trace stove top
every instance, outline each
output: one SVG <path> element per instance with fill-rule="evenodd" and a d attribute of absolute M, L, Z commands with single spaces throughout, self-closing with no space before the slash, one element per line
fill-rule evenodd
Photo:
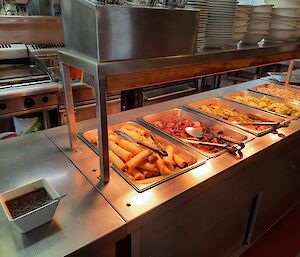
<path fill-rule="evenodd" d="M 51 44 L 37 44 L 27 45 L 28 50 L 34 55 L 37 56 L 53 55 L 57 55 L 57 52 L 65 47 L 63 43 L 53 43 Z"/>
<path fill-rule="evenodd" d="M 32 85 L 39 84 L 46 82 L 50 82 L 51 80 L 48 75 L 37 67 L 38 66 L 27 64 L 12 64 L 10 65 L 0 65 L 0 89 L 7 88 L 24 86 L 28 86 Z"/>
<path fill-rule="evenodd" d="M 28 58 L 28 51 L 25 44 L 0 44 L 0 60 L 15 59 L 24 58 Z"/>

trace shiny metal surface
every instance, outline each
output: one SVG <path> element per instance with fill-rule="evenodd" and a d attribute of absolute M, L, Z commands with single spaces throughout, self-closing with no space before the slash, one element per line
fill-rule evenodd
<path fill-rule="evenodd" d="M 60 63 L 60 64 L 62 71 L 64 87 L 64 93 L 65 105 L 67 116 L 68 125 L 69 133 L 68 133 L 70 140 L 70 144 L 71 148 L 75 151 L 77 151 L 78 147 L 78 145 L 76 133 L 76 123 L 74 107 L 73 95 L 71 83 L 70 78 L 70 73 L 69 66 L 61 62 Z"/>
<path fill-rule="evenodd" d="M 247 90 L 253 91 L 260 94 L 269 96 L 269 94 L 264 93 L 262 92 L 258 92 L 257 89 L 258 87 L 263 86 L 267 84 L 272 84 L 272 86 L 279 88 L 283 88 L 283 86 L 281 85 L 276 84 L 272 83 L 263 83 L 265 84 L 255 87 L 250 88 Z M 299 94 L 300 94 L 300 92 L 299 88 L 291 87 L 285 87 L 285 89 L 296 93 Z M 271 95 L 272 96 L 276 98 L 282 99 L 286 100 L 286 98 L 280 97 L 275 95 Z M 289 100 L 300 104 L 300 101 L 299 101 L 295 99 L 289 99 Z"/>
<path fill-rule="evenodd" d="M 26 44 L 2 44 L 0 40 L 0 60 L 10 59 L 27 58 L 28 55 L 26 46 L 24 45 Z"/>
<path fill-rule="evenodd" d="M 293 70 L 295 62 L 295 60 L 290 60 L 288 69 L 285 82 L 284 85 L 288 87 L 290 84 L 291 77 Z"/>
<path fill-rule="evenodd" d="M 98 127 L 98 136 L 100 144 L 99 152 L 101 171 L 100 176 L 104 182 L 109 182 L 109 163 L 108 156 L 107 127 L 106 93 L 120 91 L 132 88 L 138 88 L 160 83 L 165 83 L 169 81 L 177 81 L 230 70 L 234 70 L 238 68 L 250 67 L 287 59 L 295 58 L 298 54 L 296 50 L 300 47 L 297 43 L 292 45 L 277 45 L 268 47 L 261 52 L 257 48 L 244 51 L 240 49 L 233 55 L 237 58 L 232 58 L 232 54 L 237 50 L 223 52 L 221 56 L 219 52 L 208 53 L 208 58 L 202 59 L 202 55 L 179 56 L 162 58 L 151 58 L 139 60 L 99 63 L 97 59 L 86 56 L 71 50 L 65 51 L 60 51 L 59 54 L 64 69 L 68 65 L 82 69 L 86 73 L 95 77 L 94 86 L 96 93 L 96 108 Z M 70 135 L 70 145 L 77 145 L 76 128 L 76 123 L 71 129 L 69 124 L 69 131 L 73 131 Z M 87 2 L 79 0 L 72 3 L 78 4 L 81 3 L 83 8 L 89 8 Z M 110 70 L 104 65 L 113 63 L 112 68 L 122 69 L 113 74 L 115 71 Z M 199 65 L 208 59 L 211 65 Z M 218 68 L 214 67 L 217 59 L 219 61 Z M 238 58 L 243 59 L 243 66 L 241 63 Z M 68 86 L 68 95 L 72 89 Z M 253 62 L 254 55 L 256 58 L 257 62 Z M 225 58 L 227 65 L 225 65 L 223 58 Z M 68 75 L 64 71 L 63 76 Z M 247 53 L 247 60 L 244 59 Z M 71 4 L 68 8 L 73 8 Z M 149 60 L 154 60 L 153 64 Z M 74 101 L 71 97 L 69 100 Z"/>
<path fill-rule="evenodd" d="M 234 97 L 239 96 L 243 97 L 247 97 L 247 96 L 259 98 L 266 97 L 266 98 L 279 103 L 282 103 L 300 110 L 300 104 L 297 104 L 287 99 L 282 99 L 278 98 L 268 95 L 264 95 L 257 92 L 249 91 L 240 91 L 242 92 L 237 92 L 230 94 L 224 96 L 225 99 L 240 103 L 241 104 L 245 105 L 262 110 L 266 112 L 272 113 L 272 114 L 281 116 L 288 120 L 291 119 L 297 119 L 300 117 L 300 113 L 298 116 L 289 116 L 282 114 L 277 113 L 266 109 L 250 105 L 251 104 L 248 104 L 240 102 L 234 100 Z"/>
<path fill-rule="evenodd" d="M 114 168 L 130 185 L 139 192 L 143 192 L 154 187 L 163 183 L 171 179 L 197 167 L 205 163 L 206 159 L 204 156 L 189 148 L 182 144 L 178 143 L 178 141 L 167 138 L 161 133 L 153 132 L 153 130 L 150 130 L 154 135 L 160 144 L 164 147 L 168 145 L 172 145 L 175 149 L 175 153 L 177 153 L 186 160 L 190 165 L 186 168 L 182 169 L 177 172 L 175 172 L 171 175 L 166 177 L 157 177 L 157 179 L 154 177 L 150 178 L 147 184 L 147 180 L 141 181 L 132 181 L 125 175 L 123 171 L 114 166 Z M 96 153 L 98 152 L 96 147 L 91 143 L 91 139 L 97 135 L 97 130 L 89 130 L 79 134 L 81 139 L 85 141 L 90 148 Z M 122 127 L 126 123 L 117 124 L 109 127 L 111 129 L 116 130 Z M 133 122 L 126 122 L 138 127 L 145 128 L 137 123 Z"/>
<path fill-rule="evenodd" d="M 197 92 L 196 88 L 193 85 L 193 83 L 183 83 L 183 84 L 164 87 L 151 89 L 146 91 L 143 91 L 143 106 L 158 103 L 163 101 L 170 100 L 189 95 L 193 94 Z"/>
<path fill-rule="evenodd" d="M 61 0 L 62 7 L 65 41 L 66 48 L 96 59 L 100 61 L 107 61 L 146 58 L 194 54 L 196 50 L 197 27 L 199 16 L 197 10 L 171 9 L 173 10 L 157 8 L 110 5 L 110 6 L 91 4 L 90 2 L 78 0 Z"/>
<path fill-rule="evenodd" d="M 26 86 L 22 87 L 14 88 L 14 90 L 9 89 L 11 88 L 1 89 L 0 92 L 0 101 L 2 100 L 28 96 L 33 95 L 39 94 L 43 94 L 57 92 L 61 86 L 61 84 L 60 83 L 50 82 L 51 83 L 46 83 L 42 84 L 42 86 L 38 84 L 27 87 Z"/>
<path fill-rule="evenodd" d="M 180 117 L 194 121 L 199 121 L 212 127 L 212 128 L 219 129 L 223 131 L 225 136 L 229 137 L 234 139 L 245 143 L 252 140 L 254 137 L 251 135 L 228 125 L 222 122 L 217 121 L 213 119 L 207 118 L 207 116 L 199 115 L 194 113 L 187 110 L 179 109 L 172 109 L 167 111 L 149 115 L 142 118 L 142 121 L 147 124 L 155 130 L 157 130 L 166 135 L 166 138 L 172 138 L 177 141 L 183 143 L 189 147 L 194 149 L 204 155 L 208 157 L 212 157 L 213 158 L 218 156 L 226 152 L 225 150 L 220 151 L 216 153 L 209 153 L 198 149 L 187 143 L 181 139 L 177 137 L 171 135 L 164 131 L 157 128 L 153 123 L 159 120 L 165 121 L 163 120 L 169 119 L 173 117 Z"/>
<path fill-rule="evenodd" d="M 249 46 L 238 48 L 228 48 L 220 50 L 205 50 L 194 55 L 187 55 L 173 56 L 161 58 L 153 58 L 133 60 L 117 61 L 99 63 L 99 70 L 103 76 L 107 76 L 107 92 L 114 92 L 171 82 L 195 78 L 205 75 L 215 74 L 227 71 L 239 70 L 245 68 L 252 67 L 298 58 L 300 57 L 300 45 L 297 43 L 287 43 L 285 44 L 270 44 L 259 47 Z M 67 50 L 64 50 L 59 53 L 60 57 L 65 62 L 75 67 L 81 68 L 87 72 L 93 72 L 94 67 L 97 60 L 75 52 Z"/>
<path fill-rule="evenodd" d="M 53 43 L 35 44 L 31 44 L 27 45 L 28 50 L 34 55 L 37 56 L 43 55 L 41 56 L 48 55 L 57 55 L 57 51 L 62 50 L 64 47 L 64 43 L 63 43 L 57 42 L 59 43 Z"/>
<path fill-rule="evenodd" d="M 4 16 L 0 15 L 0 33 L 1 35 L 0 44 L 15 44 L 21 43 L 25 44 L 46 43 L 60 43 L 64 42 L 64 38 L 62 24 L 60 17 L 45 16 Z"/>
<path fill-rule="evenodd" d="M 219 98 L 213 98 L 209 99 L 203 100 L 200 101 L 188 104 L 187 107 L 192 110 L 224 122 L 237 127 L 250 133 L 256 136 L 261 136 L 266 134 L 275 129 L 271 127 L 270 128 L 262 131 L 253 130 L 238 124 L 229 121 L 218 116 L 207 113 L 199 109 L 202 105 L 209 104 L 215 104 L 222 107 L 235 109 L 237 112 L 245 114 L 251 114 L 268 121 L 272 121 L 280 123 L 284 123 L 287 121 L 285 118 L 262 111 L 255 108 L 249 107 L 236 102 L 233 102 L 225 99 Z"/>
<path fill-rule="evenodd" d="M 235 174 L 239 174 L 242 170 L 241 166 L 244 167 L 251 164 L 251 160 L 258 158 L 267 150 L 274 148 L 280 143 L 288 142 L 290 138 L 298 137 L 300 124 L 298 121 L 292 121 L 289 127 L 279 129 L 279 132 L 285 135 L 285 139 L 273 134 L 268 134 L 260 138 L 256 138 L 247 144 L 244 150 L 242 158 L 235 158 L 231 155 L 226 153 L 216 158 L 210 159 L 203 165 L 170 180 L 165 183 L 143 193 L 138 193 L 118 174 L 115 171 L 111 170 L 110 182 L 106 184 L 100 183 L 97 177 L 98 172 L 93 172 L 94 169 L 99 170 L 98 156 L 87 146 L 83 142 L 79 141 L 79 151 L 74 153 L 68 149 L 67 127 L 64 127 L 51 129 L 47 132 L 49 136 L 60 148 L 66 155 L 107 200 L 111 203 L 127 222 L 127 227 L 128 233 L 135 231 L 142 226 L 152 220 L 156 219 L 172 207 L 184 202 L 189 198 L 195 196 L 195 191 L 197 188 L 197 193 L 205 191 L 208 188 L 218 184 Z M 141 108 L 138 111 L 132 110 L 109 116 L 108 117 L 108 124 L 112 125 L 134 119 L 138 117 L 150 115 L 154 112 L 163 111 L 203 99 L 210 98 L 248 89 L 265 83 L 262 79 L 199 94 L 194 95 L 155 105 Z M 96 120 L 91 120 L 78 123 L 78 129 L 82 131 L 95 128 L 96 124 Z M 131 204 L 130 208 L 127 203 Z"/>
<path fill-rule="evenodd" d="M 93 79 L 91 84 L 94 88 L 95 95 L 96 101 L 96 113 L 98 133 L 99 145 L 100 147 L 97 149 L 99 153 L 99 157 L 100 167 L 99 171 L 100 175 L 99 176 L 101 180 L 106 183 L 110 180 L 110 172 L 108 154 L 107 119 L 107 81 L 106 77 L 102 75 L 99 71 L 98 62 L 93 59 L 79 58 L 79 65 L 84 63 L 84 67 L 73 65 L 66 59 L 60 53 L 60 64 L 62 68 L 62 73 L 64 84 L 64 96 L 66 109 L 70 108 L 70 112 L 67 111 L 68 126 L 69 132 L 69 138 L 71 149 L 75 146 L 74 150 L 77 150 L 78 143 L 76 123 L 74 111 L 74 100 L 72 94 L 72 88 L 70 82 L 70 76 L 69 67 L 71 66 L 81 68 L 86 74 L 91 75 Z"/>
<path fill-rule="evenodd" d="M 98 245 L 97 249 L 93 254 L 96 256 L 111 256 L 106 251 L 109 246 L 113 246 L 116 241 L 126 236 L 125 223 L 115 211 L 93 187 L 88 182 L 74 166 L 47 137 L 43 132 L 39 132 L 32 134 L 0 142 L 1 161 L 0 162 L 0 193 L 20 186 L 41 178 L 46 179 L 55 189 L 60 195 L 68 194 L 60 203 L 54 217 L 53 222 L 44 225 L 30 232 L 23 235 L 16 231 L 7 219 L 1 207 L 0 212 L 0 239 L 1 243 L 0 252 L 0 256 L 15 257 L 28 256 L 51 257 L 61 257 L 71 253 L 85 246 L 85 251 L 81 254 L 87 253 L 91 255 L 90 247 L 95 247 L 92 243 Z"/>
<path fill-rule="evenodd" d="M 18 115 L 18 113 L 22 112 L 31 111 L 39 109 L 39 110 L 44 109 L 44 110 L 49 109 L 54 109 L 58 108 L 58 101 L 56 92 L 53 93 L 49 92 L 44 93 L 46 94 L 31 95 L 27 97 L 22 96 L 20 97 L 1 100 L 1 97 L 0 100 L 0 104 L 7 106 L 4 110 L 0 109 L 0 114 L 2 118 L 3 116 L 4 115 Z M 30 107 L 26 106 L 25 101 L 32 101 L 35 105 Z M 47 102 L 45 102 L 45 97 L 47 97 Z"/>

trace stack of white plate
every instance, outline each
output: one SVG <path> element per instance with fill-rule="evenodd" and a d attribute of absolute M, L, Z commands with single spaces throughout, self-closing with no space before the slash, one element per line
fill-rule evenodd
<path fill-rule="evenodd" d="M 207 23 L 208 13 L 208 0 L 189 0 L 185 7 L 186 8 L 191 8 L 196 9 L 200 11 L 199 22 L 198 26 L 197 45 L 197 49 L 200 50 L 204 47 L 205 41 L 205 32 Z"/>
<path fill-rule="evenodd" d="M 233 29 L 235 21 L 236 12 L 237 6 L 237 0 L 209 0 L 209 4 L 208 21 L 206 28 L 205 35 L 205 47 L 212 48 L 219 48 L 227 45 L 232 38 L 233 34 Z"/>
<path fill-rule="evenodd" d="M 258 6 L 253 6 L 252 12 L 250 16 L 250 19 L 248 24 L 247 33 L 246 33 L 244 38 L 243 38 L 242 42 L 246 44 L 256 44 L 269 34 L 270 26 L 271 18 L 272 20 L 273 5 L 256 5 Z"/>
<path fill-rule="evenodd" d="M 270 33 L 268 37 L 266 37 L 266 41 L 271 42 L 276 42 L 280 43 L 289 40 L 297 40 L 300 36 L 300 22 L 299 18 L 300 14 L 300 4 L 299 0 L 265 0 L 269 3 L 274 4 L 273 13 L 273 17 L 271 22 L 271 26 Z"/>
<path fill-rule="evenodd" d="M 230 42 L 231 45 L 235 45 L 244 38 L 245 35 L 247 31 L 248 25 L 252 11 L 253 7 L 252 5 L 238 5 L 237 10 L 234 28 L 234 33 L 232 38 Z"/>

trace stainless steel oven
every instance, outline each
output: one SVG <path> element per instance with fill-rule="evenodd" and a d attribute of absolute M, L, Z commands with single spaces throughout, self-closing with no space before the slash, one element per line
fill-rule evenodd
<path fill-rule="evenodd" d="M 148 89 L 143 91 L 143 106 L 145 106 L 177 98 L 182 97 L 196 93 L 197 93 L 197 87 L 194 82 L 182 82 L 184 83 L 176 84 L 171 84 L 165 85 L 161 87 L 156 87 Z"/>

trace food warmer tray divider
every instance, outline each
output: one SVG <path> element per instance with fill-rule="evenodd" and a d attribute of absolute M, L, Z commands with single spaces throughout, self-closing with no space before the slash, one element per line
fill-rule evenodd
<path fill-rule="evenodd" d="M 150 178 L 147 180 L 151 182 L 147 183 L 146 180 L 133 181 L 129 178 L 128 178 L 124 172 L 114 165 L 112 167 L 120 176 L 138 192 L 141 193 L 145 191 L 163 183 L 171 179 L 189 171 L 198 167 L 206 163 L 208 158 L 196 151 L 190 148 L 178 141 L 168 137 L 156 130 L 154 130 L 145 126 L 141 123 L 132 121 L 129 121 L 109 126 L 109 128 L 118 129 L 125 124 L 130 124 L 150 131 L 163 146 L 168 144 L 174 146 L 178 151 L 180 155 L 190 159 L 188 161 L 196 161 L 189 166 L 159 180 L 155 180 L 155 178 L 159 178 L 162 176 Z M 92 150 L 98 155 L 97 147 L 93 145 L 90 141 L 91 138 L 97 136 L 97 129 L 90 130 L 86 130 L 78 133 L 78 137 Z"/>
<path fill-rule="evenodd" d="M 248 89 L 248 91 L 254 92 L 260 94 L 268 96 L 272 96 L 272 97 L 284 100 L 287 100 L 287 98 L 280 97 L 275 95 L 271 95 L 266 93 L 260 92 L 257 91 L 257 88 L 262 87 L 266 85 L 271 84 L 275 87 L 280 88 L 284 88 L 291 91 L 298 93 L 300 93 L 300 88 L 289 87 L 285 87 L 285 86 L 273 83 L 266 83 L 266 84 L 258 86 L 251 88 Z M 300 104 L 300 101 L 292 99 L 288 101 L 296 104 Z"/>
<path fill-rule="evenodd" d="M 279 114 L 275 112 L 261 108 L 244 103 L 236 101 L 232 99 L 230 99 L 231 97 L 240 96 L 244 97 L 245 96 L 256 97 L 260 98 L 265 97 L 269 98 L 271 100 L 285 104 L 296 108 L 300 110 L 300 103 L 297 103 L 286 99 L 280 98 L 275 97 L 270 95 L 264 95 L 257 92 L 252 91 L 248 91 L 244 90 L 246 91 L 241 91 L 232 93 L 225 95 L 222 97 L 221 98 L 237 103 L 254 108 L 264 111 L 271 114 L 276 115 L 283 117 L 288 120 L 295 120 L 299 118 L 300 116 L 300 114 L 296 116 L 288 116 L 283 114 Z"/>
<path fill-rule="evenodd" d="M 228 151 L 226 149 L 222 150 L 216 153 L 208 153 L 204 151 L 198 149 L 178 138 L 174 136 L 169 134 L 153 125 L 152 122 L 159 120 L 163 118 L 170 118 L 176 115 L 188 119 L 195 121 L 199 121 L 208 125 L 214 128 L 217 128 L 224 131 L 224 135 L 231 137 L 244 143 L 246 143 L 254 139 L 252 135 L 238 129 L 227 124 L 197 113 L 191 112 L 191 110 L 183 108 L 177 108 L 159 113 L 148 115 L 138 120 L 143 123 L 153 130 L 157 131 L 169 138 L 171 138 L 204 155 L 210 158 L 214 158 L 219 156 Z"/>
<path fill-rule="evenodd" d="M 254 108 L 238 103 L 224 99 L 220 98 L 213 98 L 209 99 L 201 100 L 200 101 L 188 104 L 188 105 L 184 106 L 189 109 L 207 116 L 237 127 L 250 133 L 258 137 L 262 136 L 272 131 L 274 131 L 274 128 L 270 127 L 271 128 L 261 131 L 256 131 L 242 126 L 237 124 L 232 123 L 226 120 L 214 115 L 212 115 L 200 110 L 199 107 L 206 104 L 213 104 L 220 105 L 227 108 L 233 108 L 242 113 L 248 113 L 259 117 L 266 120 L 280 123 L 280 124 L 289 122 L 288 121 L 288 120 L 282 117 L 265 112 L 258 109 Z"/>

